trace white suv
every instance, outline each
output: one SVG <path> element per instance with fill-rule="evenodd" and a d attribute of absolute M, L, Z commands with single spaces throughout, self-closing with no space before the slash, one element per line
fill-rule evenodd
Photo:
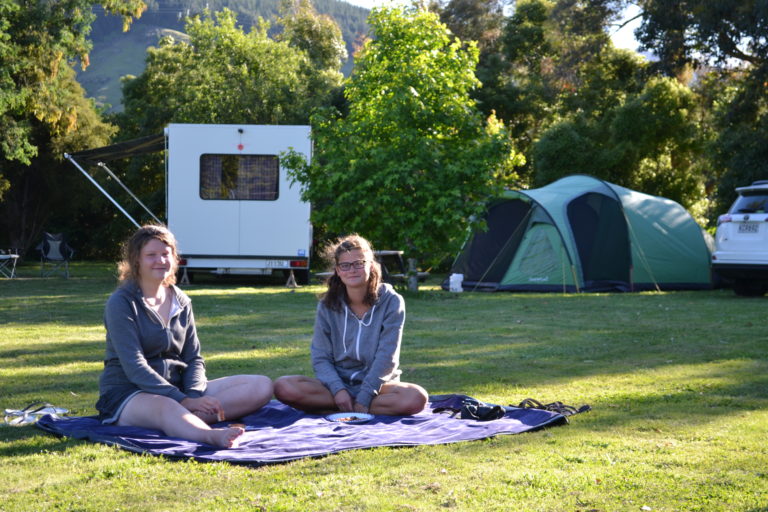
<path fill-rule="evenodd" d="M 754 181 L 750 186 L 736 188 L 738 197 L 727 213 L 719 217 L 716 235 L 716 249 L 712 256 L 712 269 L 723 278 L 733 281 L 733 288 L 736 294 L 748 296 L 763 296 L 768 290 L 768 180 Z"/>

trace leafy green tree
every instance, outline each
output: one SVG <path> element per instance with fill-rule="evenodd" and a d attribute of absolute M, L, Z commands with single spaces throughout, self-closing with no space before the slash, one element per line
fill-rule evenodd
<path fill-rule="evenodd" d="M 596 77 L 585 74 L 584 67 L 596 60 L 607 61 L 605 52 L 613 51 L 605 27 L 616 17 L 616 12 L 607 1 L 557 0 L 521 0 L 516 3 L 514 12 L 505 21 L 495 39 L 480 45 L 481 53 L 477 74 L 483 86 L 472 93 L 485 113 L 494 113 L 508 125 L 516 147 L 526 156 L 526 165 L 520 172 L 528 182 L 533 179 L 533 143 L 547 127 L 558 121 L 566 112 L 585 107 L 586 98 L 579 95 L 584 86 L 582 80 Z M 450 2 L 440 14 L 444 17 L 456 18 Z M 488 9 L 485 15 L 473 14 L 473 19 L 486 20 L 495 11 Z M 481 10 L 476 8 L 465 12 L 458 21 Z M 486 29 L 482 34 L 495 33 Z M 601 99 L 599 94 L 591 99 Z M 453 21 L 460 26 L 467 25 Z"/>
<path fill-rule="evenodd" d="M 714 59 L 720 62 L 738 60 L 759 68 L 768 65 L 768 10 L 763 0 L 719 0 L 715 2 L 707 0 L 691 0 L 684 2 L 672 0 L 640 0 L 642 23 L 636 34 L 643 48 L 652 51 L 657 55 L 662 66 L 673 76 L 689 64 L 698 64 Z"/>
<path fill-rule="evenodd" d="M 287 4 L 280 20 L 285 29 L 278 39 L 287 41 L 291 46 L 305 51 L 314 67 L 320 70 L 326 70 L 337 73 L 346 60 L 348 56 L 340 28 L 332 18 L 326 15 L 319 15 L 309 0 L 296 0 L 291 4 Z"/>
<path fill-rule="evenodd" d="M 476 41 L 480 52 L 480 59 L 482 63 L 483 53 L 488 54 L 495 50 L 500 36 L 504 19 L 502 2 L 496 0 L 449 0 L 443 5 L 438 4 L 430 7 L 439 13 L 440 19 L 451 31 L 457 37 L 464 41 Z"/>
<path fill-rule="evenodd" d="M 688 206 L 698 205 L 705 191 L 698 152 L 703 146 L 700 111 L 692 90 L 668 80 L 655 80 L 652 66 L 636 53 L 615 48 L 610 40 L 608 28 L 617 21 L 623 3 L 609 0 L 520 0 L 505 24 L 495 51 L 497 66 L 485 70 L 483 87 L 477 95 L 484 110 L 496 112 L 508 125 L 515 144 L 526 156 L 527 166 L 522 172 L 530 185 L 541 186 L 563 176 L 575 173 L 591 174 L 625 186 L 673 198 Z"/>
<path fill-rule="evenodd" d="M 133 16 L 139 16 L 146 6 L 141 0 L 106 0 L 99 2 L 84 0 L 73 0 L 66 2 L 31 2 L 23 0 L 0 0 L 0 126 L 0 161 L 16 161 L 28 165 L 40 151 L 32 139 L 36 123 L 42 123 L 55 132 L 76 130 L 78 112 L 60 100 L 70 92 L 57 89 L 60 71 L 68 66 L 67 59 L 78 57 L 86 64 L 90 46 L 87 37 L 94 16 L 91 11 L 93 5 L 101 4 L 108 11 L 122 15 L 126 29 Z M 9 186 L 9 181 L 0 174 L 0 199 Z"/>
<path fill-rule="evenodd" d="M 282 41 L 269 37 L 270 25 L 263 20 L 248 33 L 236 24 L 236 14 L 228 10 L 189 20 L 186 27 L 189 41 L 163 37 L 158 46 L 148 51 L 145 71 L 137 78 L 128 78 L 124 86 L 125 112 L 118 118 L 128 137 L 156 133 L 170 122 L 290 124 L 307 123 L 310 109 L 325 103 L 343 78 L 340 72 L 344 48 L 339 30 L 330 19 L 316 17 L 308 4 L 301 4 L 299 10 L 285 18 L 286 28 Z"/>
<path fill-rule="evenodd" d="M 349 115 L 343 118 L 334 112 L 323 111 L 313 117 L 314 157 L 310 166 L 294 159 L 288 163 L 303 188 L 303 196 L 313 204 L 313 222 L 333 233 L 358 232 L 369 238 L 380 248 L 404 248 L 411 259 L 419 258 L 434 262 L 455 251 L 472 219 L 483 211 L 486 200 L 498 193 L 516 177 L 512 168 L 522 161 L 511 146 L 502 124 L 492 117 L 486 122 L 469 94 L 479 84 L 473 72 L 477 61 L 477 47 L 457 40 L 433 13 L 414 9 L 386 8 L 373 10 L 369 20 L 374 36 L 359 55 L 355 69 L 346 86 L 345 94 L 349 104 Z"/>
<path fill-rule="evenodd" d="M 577 173 L 589 174 L 627 187 L 669 197 L 690 208 L 702 197 L 704 184 L 700 174 L 692 172 L 702 142 L 698 136 L 698 124 L 695 116 L 696 96 L 690 89 L 669 78 L 654 78 L 649 80 L 641 92 L 600 111 L 600 115 L 591 116 L 578 112 L 545 132 L 535 147 L 534 157 L 538 184 L 542 185 L 566 175 Z"/>
<path fill-rule="evenodd" d="M 93 246 L 90 230 L 111 217 L 104 215 L 103 201 L 98 201 L 89 185 L 62 157 L 65 152 L 106 144 L 116 131 L 116 127 L 104 122 L 91 100 L 86 99 L 82 87 L 77 83 L 73 69 L 65 64 L 48 84 L 57 92 L 50 100 L 56 104 L 47 105 L 49 112 L 63 112 L 59 120 L 44 122 L 33 118 L 28 121 L 28 142 L 37 149 L 37 155 L 30 157 L 29 162 L 6 161 L 2 168 L 11 185 L 0 204 L 0 218 L 2 218 L 4 239 L 2 245 L 18 249 L 25 255 L 38 243 L 42 231 L 65 231 L 78 249 L 78 256 L 88 255 Z"/>
<path fill-rule="evenodd" d="M 58 217 L 73 216 L 72 200 L 62 195 L 74 191 L 71 170 L 62 171 L 62 152 L 82 149 L 85 145 L 105 143 L 115 130 L 103 122 L 91 101 L 85 100 L 83 91 L 76 82 L 70 62 L 77 57 L 83 65 L 87 65 L 90 44 L 87 38 L 93 18 L 92 7 L 100 4 L 109 12 L 122 15 L 125 29 L 146 8 L 142 0 L 106 0 L 99 2 L 72 0 L 65 2 L 32 2 L 24 0 L 0 0 L 0 135 L 0 209 L 4 225 L 0 243 L 25 251 L 33 244 L 43 228 L 52 229 Z"/>
<path fill-rule="evenodd" d="M 710 160 L 709 179 L 717 184 L 715 213 L 724 211 L 734 198 L 734 188 L 768 176 L 768 149 L 765 141 L 768 137 L 768 96 L 765 85 L 768 81 L 768 11 L 764 0 L 725 0 L 714 2 L 699 0 L 680 2 L 669 0 L 645 0 L 640 3 L 643 22 L 636 35 L 644 48 L 654 51 L 659 56 L 658 67 L 669 75 L 679 75 L 691 66 L 701 70 L 712 64 L 717 68 L 702 79 L 699 89 L 714 113 L 714 130 L 717 134 L 707 153 Z"/>

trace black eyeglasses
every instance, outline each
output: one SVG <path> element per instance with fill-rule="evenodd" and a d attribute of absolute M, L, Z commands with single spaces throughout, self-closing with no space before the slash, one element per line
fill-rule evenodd
<path fill-rule="evenodd" d="M 353 268 L 356 269 L 361 269 L 366 265 L 367 261 L 365 260 L 358 260 L 353 262 L 343 262 L 337 264 L 338 269 L 345 272 Z"/>

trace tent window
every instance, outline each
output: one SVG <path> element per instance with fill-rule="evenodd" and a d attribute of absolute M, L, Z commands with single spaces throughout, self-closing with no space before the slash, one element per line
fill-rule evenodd
<path fill-rule="evenodd" d="M 279 193 L 279 161 L 277 156 L 271 155 L 242 155 L 220 154 L 203 154 L 200 158 L 200 198 L 210 200 L 240 200 L 273 201 L 278 199 Z"/>

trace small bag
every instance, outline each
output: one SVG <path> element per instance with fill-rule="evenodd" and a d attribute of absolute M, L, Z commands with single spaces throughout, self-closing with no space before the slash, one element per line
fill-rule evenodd
<path fill-rule="evenodd" d="M 479 421 L 489 421 L 503 418 L 506 412 L 505 408 L 499 405 L 480 402 L 476 400 L 464 400 L 460 412 L 461 419 L 473 419 Z"/>
<path fill-rule="evenodd" d="M 442 407 L 434 409 L 433 413 L 441 413 L 446 412 L 450 413 L 451 417 L 455 417 L 458 415 L 460 419 L 470 419 L 478 421 L 489 421 L 503 418 L 506 412 L 505 408 L 499 405 L 493 404 L 487 404 L 471 398 L 465 398 L 462 402 L 460 408 L 450 407 Z"/>

